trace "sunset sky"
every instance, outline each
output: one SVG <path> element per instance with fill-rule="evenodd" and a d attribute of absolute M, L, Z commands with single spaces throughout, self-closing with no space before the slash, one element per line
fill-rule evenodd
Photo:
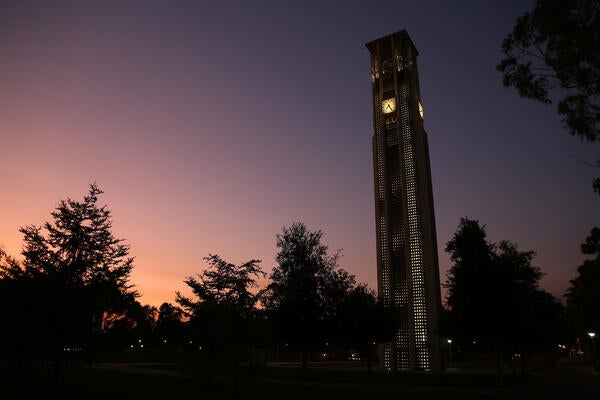
<path fill-rule="evenodd" d="M 536 262 L 546 273 L 541 285 L 561 297 L 582 260 L 578 246 L 600 220 L 600 197 L 591 190 L 592 179 L 600 173 L 577 159 L 598 160 L 598 144 L 585 144 L 562 129 L 555 108 L 519 98 L 516 91 L 503 88 L 495 65 L 501 60 L 500 44 L 518 16 L 533 6 L 531 1 L 193 1 L 0 1 L 0 247 L 17 257 L 22 249 L 20 226 L 43 223 L 61 198 L 82 199 L 90 183 L 95 182 L 106 192 L 99 200 L 113 212 L 115 234 L 127 241 L 136 260 L 132 279 L 144 303 L 155 305 L 174 300 L 174 291 L 185 291 L 184 278 L 205 268 L 202 258 L 211 252 L 237 264 L 258 257 L 267 272 L 274 266 L 276 234 L 296 220 L 305 222 L 311 229 L 321 229 L 331 250 L 342 249 L 341 266 L 375 289 L 376 271 L 372 154 L 372 115 L 369 55 L 364 43 L 405 28 L 417 46 L 421 92 L 429 141 L 442 282 L 450 263 L 444 247 L 464 215 L 482 221 L 492 241 L 508 239 L 537 252 Z"/>

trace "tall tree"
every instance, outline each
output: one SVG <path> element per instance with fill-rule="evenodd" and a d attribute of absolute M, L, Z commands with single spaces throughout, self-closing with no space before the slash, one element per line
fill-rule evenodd
<path fill-rule="evenodd" d="M 323 232 L 309 230 L 304 223 L 296 222 L 288 228 L 284 227 L 282 233 L 277 235 L 277 245 L 279 251 L 276 257 L 277 265 L 270 276 L 271 282 L 263 296 L 263 303 L 276 326 L 279 341 L 290 342 L 298 347 L 302 354 L 302 368 L 306 368 L 309 353 L 320 342 L 326 342 L 326 327 L 338 310 L 338 302 L 355 284 L 355 278 L 337 265 L 339 254 L 329 255 L 327 246 L 322 243 Z"/>
<path fill-rule="evenodd" d="M 86 341 L 89 334 L 100 329 L 104 313 L 121 312 L 129 306 L 137 294 L 129 283 L 130 274 L 133 267 L 133 258 L 128 256 L 129 248 L 124 242 L 113 235 L 111 214 L 107 207 L 98 205 L 98 196 L 103 192 L 93 183 L 83 201 L 69 199 L 61 200 L 55 211 L 51 212 L 52 220 L 42 226 L 27 226 L 20 229 L 24 236 L 23 265 L 26 272 L 43 280 L 48 287 L 58 291 L 58 296 L 54 296 L 48 312 L 52 314 L 53 324 L 63 331 L 63 340 Z"/>
<path fill-rule="evenodd" d="M 210 255 L 204 258 L 210 266 L 197 277 L 188 277 L 184 282 L 192 289 L 195 299 L 184 296 L 178 292 L 176 301 L 191 318 L 192 328 L 196 334 L 194 339 L 202 354 L 206 355 L 209 378 L 215 367 L 222 367 L 224 371 L 232 373 L 237 379 L 240 362 L 247 359 L 250 346 L 253 320 L 259 296 L 255 293 L 257 286 L 256 279 L 266 275 L 259 266 L 260 260 L 251 260 L 238 266 L 223 260 L 217 255 Z M 223 365 L 216 365 L 218 360 L 223 361 Z"/>
<path fill-rule="evenodd" d="M 450 331 L 454 331 L 454 335 L 465 336 L 465 340 L 486 337 L 494 330 L 495 314 L 489 308 L 494 296 L 490 293 L 490 285 L 494 283 L 489 281 L 492 274 L 493 247 L 487 240 L 485 231 L 478 221 L 463 218 L 451 240 L 447 243 L 446 252 L 450 253 L 450 257 L 453 264 L 448 274 L 446 283 L 447 293 L 447 303 L 452 312 Z"/>
<path fill-rule="evenodd" d="M 111 215 L 106 206 L 98 206 L 98 196 L 103 192 L 93 183 L 83 201 L 62 200 L 51 214 L 52 219 L 41 226 L 30 225 L 19 229 L 24 236 L 22 265 L 12 262 L 1 268 L 0 278 L 3 286 L 10 287 L 13 323 L 12 328 L 14 342 L 20 349 L 29 348 L 40 356 L 52 357 L 58 367 L 64 348 L 86 349 L 89 355 L 103 327 L 105 315 L 124 313 L 133 303 L 137 294 L 128 282 L 133 266 L 133 258 L 128 256 L 129 247 L 113 235 Z"/>
<path fill-rule="evenodd" d="M 450 253 L 453 264 L 448 274 L 446 285 L 448 289 L 449 325 L 448 330 L 458 343 L 468 345 L 475 341 L 480 349 L 484 348 L 498 355 L 519 353 L 524 354 L 549 349 L 553 341 L 561 306 L 550 294 L 539 288 L 539 281 L 543 275 L 540 269 L 532 264 L 535 253 L 531 251 L 520 251 L 516 244 L 506 241 L 492 243 L 487 240 L 485 230 L 478 221 L 462 218 L 455 234 L 447 244 L 446 251 Z"/>
<path fill-rule="evenodd" d="M 511 34 L 507 35 L 501 47 L 505 57 L 496 67 L 503 75 L 503 86 L 516 88 L 520 96 L 548 104 L 558 102 L 557 111 L 562 117 L 562 122 L 570 133 L 590 142 L 594 142 L 600 139 L 600 43 L 600 0 L 575 0 L 569 1 L 537 0 L 534 9 L 518 18 Z M 600 178 L 596 178 L 593 185 L 595 191 L 600 193 Z"/>
<path fill-rule="evenodd" d="M 582 265 L 578 267 L 578 276 L 569 282 L 572 283 L 565 294 L 568 310 L 574 321 L 575 333 L 580 335 L 586 331 L 594 331 L 600 334 L 600 228 L 595 227 L 591 230 L 590 234 L 581 246 L 582 253 L 594 257 L 584 261 Z"/>

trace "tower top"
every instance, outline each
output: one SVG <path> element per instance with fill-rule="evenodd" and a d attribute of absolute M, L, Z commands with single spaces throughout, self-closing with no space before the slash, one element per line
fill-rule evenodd
<path fill-rule="evenodd" d="M 399 43 L 401 47 L 407 46 L 411 47 L 415 55 L 415 56 L 419 54 L 407 31 L 403 29 L 394 33 L 387 35 L 369 42 L 365 44 L 365 45 L 372 54 L 376 53 L 377 43 L 380 43 L 392 40 L 397 43 Z"/>

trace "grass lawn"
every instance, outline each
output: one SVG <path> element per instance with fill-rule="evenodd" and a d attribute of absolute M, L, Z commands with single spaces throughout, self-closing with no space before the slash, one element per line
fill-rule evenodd
<path fill-rule="evenodd" d="M 230 380 L 216 379 L 210 384 L 199 376 L 176 376 L 156 374 L 150 375 L 142 365 L 137 373 L 82 367 L 63 368 L 58 384 L 51 384 L 49 367 L 38 364 L 17 372 L 7 367 L 0 369 L 0 399 L 47 399 L 51 398 L 70 399 L 161 399 L 172 400 L 185 397 L 192 399 L 255 399 L 268 400 L 307 399 L 311 400 L 328 399 L 360 400 L 381 399 L 387 397 L 401 399 L 520 399 L 599 398 L 600 386 L 595 386 L 595 381 L 577 382 L 558 382 L 530 379 L 519 381 L 508 379 L 502 382 L 494 375 L 406 373 L 387 374 L 358 371 L 310 370 L 305 374 L 295 368 L 269 368 L 254 376 L 246 376 L 236 385 Z M 161 369 L 161 363 L 148 363 L 148 369 Z M 169 371 L 178 370 L 172 365 L 167 365 L 165 369 Z"/>

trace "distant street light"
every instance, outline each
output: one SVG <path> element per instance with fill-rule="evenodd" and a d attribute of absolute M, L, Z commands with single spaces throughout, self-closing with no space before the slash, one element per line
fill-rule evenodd
<path fill-rule="evenodd" d="M 592 360 L 595 360 L 596 349 L 595 348 L 595 337 L 596 333 L 594 332 L 587 332 L 588 336 L 589 336 L 592 343 Z"/>
<path fill-rule="evenodd" d="M 451 363 L 452 361 L 452 339 L 447 339 L 448 346 L 449 360 L 448 362 Z"/>

